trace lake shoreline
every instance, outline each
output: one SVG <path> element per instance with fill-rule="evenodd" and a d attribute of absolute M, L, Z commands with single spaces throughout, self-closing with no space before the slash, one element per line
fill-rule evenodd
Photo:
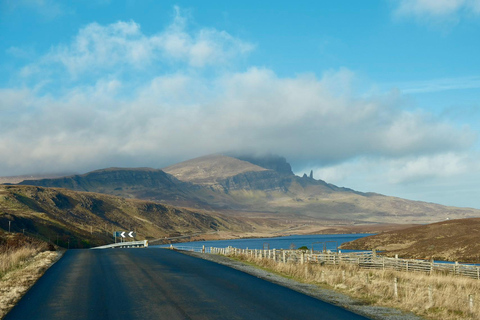
<path fill-rule="evenodd" d="M 211 247 L 217 247 L 224 248 L 228 246 L 245 249 L 261 249 L 265 248 L 274 249 L 294 249 L 302 247 L 306 247 L 310 250 L 312 247 L 316 250 L 325 250 L 336 251 L 344 243 L 372 235 L 367 233 L 363 234 L 358 233 L 354 234 L 331 234 L 297 235 L 280 236 L 256 238 L 255 237 L 249 238 L 224 239 L 216 240 L 203 240 L 187 242 L 180 242 L 175 244 L 183 244 L 179 247 L 200 247 L 205 246 L 206 248 Z M 150 247 L 169 247 L 171 244 L 162 244 L 160 245 L 150 245 Z"/>
<path fill-rule="evenodd" d="M 251 239 L 286 237 L 296 235 L 300 235 L 353 234 L 377 234 L 387 231 L 405 229 L 414 225 L 409 224 L 404 225 L 394 224 L 378 224 L 374 225 L 370 224 L 361 225 L 347 226 L 343 225 L 317 226 L 305 226 L 302 228 L 292 228 L 289 233 L 285 230 L 274 232 L 249 232 L 243 233 L 227 231 L 220 231 L 209 233 L 195 234 L 182 236 L 180 239 L 172 239 L 166 238 L 163 244 L 185 243 L 203 241 L 228 240 Z"/>

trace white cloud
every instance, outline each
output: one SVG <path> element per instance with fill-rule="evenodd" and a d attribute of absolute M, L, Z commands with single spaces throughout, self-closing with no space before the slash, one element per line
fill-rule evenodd
<path fill-rule="evenodd" d="M 203 28 L 195 31 L 189 32 L 186 18 L 182 17 L 180 11 L 177 7 L 173 23 L 161 32 L 151 35 L 147 35 L 142 32 L 140 25 L 132 21 L 119 21 L 105 26 L 97 23 L 92 23 L 82 28 L 69 44 L 56 46 L 37 62 L 24 67 L 22 72 L 24 77 L 29 77 L 40 74 L 53 76 L 63 74 L 65 69 L 74 80 L 87 74 L 100 75 L 106 73 L 117 74 L 127 70 L 137 72 L 144 71 L 153 66 L 160 70 L 174 64 L 184 65 L 194 68 L 203 68 L 209 66 L 222 66 L 227 65 L 238 57 L 246 54 L 253 49 L 253 45 L 232 36 L 227 32 L 209 28 Z"/>
<path fill-rule="evenodd" d="M 466 152 L 447 152 L 432 155 L 406 156 L 394 158 L 378 157 L 360 157 L 340 163 L 321 167 L 313 166 L 314 174 L 315 178 L 324 180 L 341 185 L 359 185 L 363 184 L 368 185 L 409 185 L 418 183 L 424 181 L 443 181 L 480 171 L 480 165 L 476 160 L 476 156 Z M 305 172 L 310 169 L 307 168 L 300 172 Z"/>
<path fill-rule="evenodd" d="M 392 183 L 412 183 L 424 180 L 443 178 L 449 178 L 461 175 L 470 172 L 477 172 L 480 167 L 469 155 L 461 153 L 446 153 L 429 156 L 425 156 L 403 159 L 392 160 L 388 174 L 389 180 Z"/>
<path fill-rule="evenodd" d="M 166 154 L 169 160 L 180 160 L 209 153 L 233 150 L 246 150 L 256 152 L 274 152 L 285 156 L 296 164 L 312 161 L 318 164 L 346 162 L 357 157 L 384 157 L 393 159 L 408 157 L 430 157 L 449 152 L 456 153 L 469 148 L 476 138 L 473 132 L 430 118 L 427 114 L 407 112 L 388 104 L 396 98 L 345 96 L 344 92 L 350 92 L 349 84 L 353 75 L 345 70 L 330 72 L 319 79 L 312 75 L 303 75 L 293 78 L 281 78 L 269 69 L 252 68 L 247 71 L 226 73 L 214 78 L 182 72 L 155 77 L 124 98 L 125 84 L 116 78 L 101 79 L 91 86 L 76 86 L 59 97 L 41 96 L 30 90 L 5 89 L 2 95 L 2 106 L 10 111 L 23 106 L 21 111 L 0 119 L 0 125 L 9 125 L 9 130 L 0 133 L 0 152 L 4 161 L 0 165 L 0 174 L 7 174 L 13 170 L 19 173 L 52 168 L 63 171 L 94 169 L 105 166 L 118 165 L 132 166 L 136 165 L 160 167 L 165 164 Z M 420 164 L 412 165 L 406 171 L 412 172 Z M 335 82 L 336 91 L 330 87 Z"/>
<path fill-rule="evenodd" d="M 424 17 L 431 18 L 435 20 L 449 19 L 454 18 L 458 15 L 475 15 L 480 14 L 480 0 L 394 0 L 398 5 L 395 13 L 400 16 L 412 16 L 420 18 Z"/>

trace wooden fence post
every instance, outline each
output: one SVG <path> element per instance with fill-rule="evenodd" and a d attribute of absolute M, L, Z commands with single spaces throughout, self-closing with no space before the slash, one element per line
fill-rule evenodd
<path fill-rule="evenodd" d="M 473 294 L 469 294 L 468 297 L 469 303 L 469 307 L 470 313 L 473 313 L 474 311 L 474 296 Z"/>
<path fill-rule="evenodd" d="M 301 264 L 304 264 L 304 252 L 302 252 L 301 255 Z"/>
<path fill-rule="evenodd" d="M 282 251 L 283 257 L 283 263 L 286 263 L 286 254 L 285 250 Z"/>
<path fill-rule="evenodd" d="M 396 277 L 394 279 L 394 295 L 395 299 L 399 300 L 398 299 L 398 281 Z"/>
<path fill-rule="evenodd" d="M 433 306 L 434 302 L 433 304 L 433 289 L 432 285 L 429 285 L 428 288 L 428 296 L 429 304 L 429 308 Z"/>

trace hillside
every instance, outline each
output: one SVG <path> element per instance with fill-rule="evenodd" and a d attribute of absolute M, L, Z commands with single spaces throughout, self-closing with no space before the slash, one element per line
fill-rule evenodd
<path fill-rule="evenodd" d="M 86 174 L 54 179 L 32 180 L 23 181 L 21 185 L 34 185 L 48 187 L 68 188 L 73 190 L 103 193 L 129 198 L 134 198 L 159 202 L 173 205 L 226 212 L 235 212 L 236 217 L 257 212 L 293 218 L 313 219 L 348 224 L 383 223 L 422 224 L 452 219 L 480 217 L 480 209 L 447 207 L 437 204 L 408 200 L 371 193 L 361 193 L 306 176 L 300 177 L 293 174 L 290 166 L 284 158 L 273 156 L 260 157 L 242 156 L 212 155 L 190 160 L 167 167 L 163 170 L 146 168 L 112 168 L 94 171 Z"/>
<path fill-rule="evenodd" d="M 19 185 L 33 185 L 45 187 L 61 188 L 65 188 L 76 191 L 83 191 L 109 194 L 129 198 L 170 202 L 179 205 L 188 205 L 194 203 L 201 203 L 201 200 L 195 197 L 195 188 L 191 184 L 183 182 L 168 174 L 161 170 L 149 168 L 108 168 L 90 172 L 82 175 L 75 175 L 51 179 L 29 180 L 22 181 Z"/>
<path fill-rule="evenodd" d="M 426 225 L 418 226 L 400 230 L 387 232 L 359 239 L 346 244 L 342 245 L 342 249 L 366 250 L 375 249 L 383 251 L 383 254 L 390 256 L 397 254 L 401 257 L 410 258 L 444 260 L 466 262 L 480 263 L 480 218 L 452 220 Z"/>
<path fill-rule="evenodd" d="M 0 228 L 8 231 L 10 220 L 12 232 L 23 233 L 41 237 L 65 247 L 84 247 L 113 242 L 112 234 L 113 230 L 136 230 L 138 239 L 154 239 L 199 233 L 210 233 L 222 231 L 228 231 L 247 232 L 252 230 L 253 226 L 234 218 L 212 213 L 208 214 L 140 200 L 131 200 L 103 194 L 76 192 L 64 189 L 57 189 L 27 186 L 0 186 Z"/>
<path fill-rule="evenodd" d="M 163 171 L 172 175 L 179 180 L 204 185 L 215 185 L 217 182 L 236 175 L 248 172 L 253 172 L 266 171 L 267 169 L 256 165 L 249 162 L 218 154 L 215 154 L 190 160 L 164 168 Z"/>

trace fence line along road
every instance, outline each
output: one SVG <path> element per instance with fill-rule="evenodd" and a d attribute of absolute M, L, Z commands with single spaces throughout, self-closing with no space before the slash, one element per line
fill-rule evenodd
<path fill-rule="evenodd" d="M 313 253 L 300 250 L 293 250 L 273 249 L 269 250 L 255 249 L 242 249 L 230 247 L 223 248 L 211 247 L 197 247 L 170 245 L 170 249 L 216 254 L 229 255 L 244 255 L 259 258 L 271 259 L 278 262 L 289 263 L 298 263 L 302 264 L 313 263 L 333 265 L 344 264 L 350 264 L 369 269 L 391 269 L 399 271 L 432 273 L 437 272 L 458 276 L 464 276 L 480 280 L 480 266 L 468 264 L 461 264 L 457 262 L 436 262 L 432 260 L 404 259 L 379 256 L 374 251 L 350 252 L 315 252 Z"/>
<path fill-rule="evenodd" d="M 148 247 L 148 240 L 144 240 L 140 241 L 123 242 L 112 244 L 91 248 L 92 249 L 102 249 L 121 248 L 125 248 Z"/>

